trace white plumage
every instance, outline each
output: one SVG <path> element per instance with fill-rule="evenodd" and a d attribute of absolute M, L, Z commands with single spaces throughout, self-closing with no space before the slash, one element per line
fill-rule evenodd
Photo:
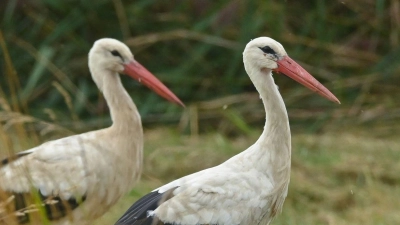
<path fill-rule="evenodd" d="M 290 175 L 291 149 L 291 138 L 288 117 L 283 100 L 272 78 L 272 70 L 283 73 L 331 100 L 339 103 L 336 97 L 332 94 L 299 65 L 289 58 L 281 44 L 268 37 L 260 37 L 248 43 L 243 53 L 243 58 L 246 71 L 259 92 L 265 107 L 266 119 L 264 130 L 258 140 L 246 150 L 217 166 L 189 175 L 165 185 L 157 189 L 140 199 L 118 220 L 117 225 L 162 224 L 187 225 L 217 224 L 222 225 L 246 225 L 269 224 L 274 217 L 280 212 L 287 194 Z"/>
<path fill-rule="evenodd" d="M 103 214 L 134 186 L 140 175 L 142 167 L 143 134 L 140 116 L 135 105 L 121 83 L 119 73 L 124 73 L 138 80 L 169 100 L 182 105 L 179 99 L 149 72 L 134 59 L 132 54 L 126 45 L 114 39 L 101 39 L 96 41 L 89 54 L 89 66 L 93 79 L 104 95 L 109 107 L 113 123 L 111 127 L 78 135 L 76 135 L 45 143 L 39 146 L 20 153 L 15 157 L 1 161 L 0 174 L 0 224 L 15 224 L 16 219 L 20 223 L 43 224 L 43 218 L 31 204 L 38 203 L 37 199 L 42 199 L 44 206 L 44 214 L 52 224 L 62 225 L 77 224 L 81 225 L 90 224 L 95 219 Z"/>

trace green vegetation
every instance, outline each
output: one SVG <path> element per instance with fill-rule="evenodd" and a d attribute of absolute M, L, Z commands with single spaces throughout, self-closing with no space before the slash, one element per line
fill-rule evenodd
<path fill-rule="evenodd" d="M 341 225 L 352 224 L 357 225 L 388 225 L 400 223 L 400 217 L 398 213 L 400 206 L 400 172 L 399 155 L 400 143 L 396 138 L 391 139 L 374 138 L 367 135 L 359 135 L 348 131 L 339 133 L 309 134 L 294 134 L 292 149 L 292 167 L 291 180 L 288 197 L 283 208 L 283 213 L 272 223 L 276 225 L 326 225 L 330 224 Z M 262 130 L 254 130 L 247 136 L 243 135 L 233 139 L 229 139 L 216 132 L 211 132 L 196 138 L 181 135 L 174 130 L 168 129 L 153 129 L 145 131 L 146 142 L 145 153 L 145 165 L 142 179 L 139 185 L 124 198 L 108 213 L 99 220 L 97 225 L 107 225 L 113 222 L 137 199 L 152 190 L 168 182 L 190 173 L 219 164 L 234 155 L 251 145 L 258 137 Z"/>
<path fill-rule="evenodd" d="M 34 146 L 47 140 L 108 126 L 110 121 L 106 104 L 91 79 L 87 65 L 87 54 L 94 41 L 103 37 L 112 37 L 122 40 L 130 46 L 136 59 L 156 75 L 189 106 L 184 110 L 167 102 L 136 82 L 123 77 L 123 82 L 140 110 L 146 129 L 146 163 L 142 182 L 104 218 L 97 224 L 110 224 L 136 199 L 152 189 L 175 178 L 218 164 L 249 146 L 258 136 L 264 120 L 263 109 L 253 86 L 244 71 L 241 53 L 249 39 L 261 36 L 270 36 L 283 44 L 290 55 L 334 93 L 341 101 L 342 105 L 334 105 L 284 76 L 274 75 L 288 109 L 293 135 L 292 178 L 289 195 L 281 215 L 273 224 L 398 224 L 400 172 L 399 162 L 400 102 L 397 96 L 400 91 L 400 5 L 398 1 L 371 0 L 315 1 L 286 1 L 270 0 L 172 1 L 139 0 L 135 1 L 43 0 L 38 1 L 9 0 L 0 2 L 0 138 L 0 157 Z"/>
<path fill-rule="evenodd" d="M 74 0 L 64 1 L 56 0 L 28 1 L 8 0 L 0 3 L 3 14 L 1 18 L 1 56 L 4 60 L 0 61 L 3 74 L 0 78 L 3 98 L 15 105 L 20 103 L 22 112 L 47 121 L 55 120 L 64 127 L 77 131 L 105 126 L 109 121 L 106 105 L 92 82 L 87 66 L 87 54 L 94 41 L 102 37 L 113 37 L 125 41 L 136 55 L 136 59 L 159 77 L 188 105 L 221 97 L 255 91 L 243 68 L 241 55 L 245 45 L 252 37 L 269 36 L 281 42 L 292 57 L 298 61 L 338 96 L 343 104 L 339 107 L 328 102 L 287 78 L 279 75 L 275 76 L 289 109 L 294 127 L 305 127 L 303 122 L 320 121 L 307 128 L 311 131 L 320 131 L 327 123 L 339 124 L 339 128 L 344 124 L 378 124 L 386 127 L 381 135 L 391 134 L 392 122 L 399 119 L 398 103 L 393 94 L 399 91 L 400 36 L 399 7 L 397 1 L 374 0 L 332 1 L 243 1 L 172 1 L 139 0 L 135 1 L 78 1 Z M 146 123 L 166 123 L 177 122 L 181 116 L 181 109 L 168 103 L 135 82 L 124 78 L 125 85 L 135 100 Z M 238 108 L 236 113 L 243 116 L 248 122 L 258 122 L 262 118 L 255 116 L 262 107 L 256 106 Z M 199 119 L 222 116 L 199 113 Z M 250 98 L 242 98 L 243 102 L 248 102 Z M 78 122 L 84 120 L 84 125 Z"/>

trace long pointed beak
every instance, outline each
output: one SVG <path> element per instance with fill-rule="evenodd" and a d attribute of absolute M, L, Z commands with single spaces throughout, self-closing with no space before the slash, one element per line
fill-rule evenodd
<path fill-rule="evenodd" d="M 124 73 L 144 84 L 159 95 L 172 102 L 180 105 L 183 107 L 185 107 L 181 100 L 160 81 L 150 72 L 144 67 L 141 64 L 134 60 L 128 64 L 125 65 L 123 73 Z"/>
<path fill-rule="evenodd" d="M 302 67 L 288 56 L 284 56 L 283 58 L 277 61 L 278 67 L 279 68 L 274 69 L 274 71 L 285 74 L 286 75 L 291 78 L 315 92 L 329 100 L 337 103 L 340 104 L 340 102 L 333 94 Z"/>

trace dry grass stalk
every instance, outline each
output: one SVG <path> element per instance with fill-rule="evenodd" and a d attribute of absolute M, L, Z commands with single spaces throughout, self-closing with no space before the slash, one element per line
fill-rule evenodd
<path fill-rule="evenodd" d="M 20 47 L 30 54 L 33 58 L 35 58 L 37 62 L 41 63 L 51 72 L 53 76 L 55 76 L 58 81 L 63 83 L 66 87 L 71 93 L 76 93 L 81 92 L 79 89 L 64 72 L 60 69 L 47 58 L 40 54 L 40 52 L 33 46 L 24 40 L 20 38 L 16 37 L 13 37 L 13 42 Z M 95 108 L 92 103 L 88 102 L 86 104 L 89 110 L 95 111 Z"/>
<path fill-rule="evenodd" d="M 76 121 L 78 121 L 78 117 L 76 113 L 75 113 L 73 108 L 72 99 L 68 92 L 59 84 L 61 83 L 56 82 L 52 82 L 52 84 L 59 92 L 64 98 L 64 102 L 65 102 L 69 110 L 73 120 Z"/>
<path fill-rule="evenodd" d="M 18 124 L 23 124 L 30 123 L 38 125 L 41 129 L 41 135 L 43 135 L 47 134 L 51 132 L 67 134 L 73 134 L 73 132 L 64 127 L 58 125 L 53 123 L 47 122 L 31 116 L 22 114 L 17 112 L 7 112 L 3 111 L 2 113 L 0 110 L 0 122 L 6 123 L 2 126 L 3 130 L 9 130 L 13 125 Z"/>
<path fill-rule="evenodd" d="M 115 9 L 119 22 L 123 36 L 123 38 L 124 40 L 131 36 L 131 31 L 130 33 L 129 25 L 127 17 L 123 4 L 121 0 L 113 0 L 113 2 Z"/>
<path fill-rule="evenodd" d="M 229 40 L 216 36 L 204 34 L 197 32 L 189 30 L 181 29 L 177 29 L 179 30 L 175 30 L 164 32 L 155 33 L 143 35 L 128 39 L 124 42 L 129 46 L 134 47 L 154 44 L 158 42 L 165 41 L 177 40 L 182 39 L 194 40 L 213 45 L 235 50 L 239 50 L 243 47 L 237 42 Z"/>

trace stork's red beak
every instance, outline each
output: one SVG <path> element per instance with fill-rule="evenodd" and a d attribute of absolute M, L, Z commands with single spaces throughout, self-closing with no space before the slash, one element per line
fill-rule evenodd
<path fill-rule="evenodd" d="M 172 102 L 180 105 L 184 107 L 186 107 L 185 106 L 177 96 L 171 91 L 160 81 L 150 72 L 144 67 L 141 64 L 134 60 L 130 63 L 125 65 L 124 67 L 124 71 L 123 72 L 128 75 L 142 83 L 164 98 Z"/>
<path fill-rule="evenodd" d="M 303 85 L 316 92 L 320 95 L 332 101 L 340 104 L 340 101 L 326 88 L 302 67 L 288 56 L 284 56 L 283 58 L 277 61 L 278 66 L 279 67 L 273 70 L 280 73 L 282 73 L 293 79 Z"/>

